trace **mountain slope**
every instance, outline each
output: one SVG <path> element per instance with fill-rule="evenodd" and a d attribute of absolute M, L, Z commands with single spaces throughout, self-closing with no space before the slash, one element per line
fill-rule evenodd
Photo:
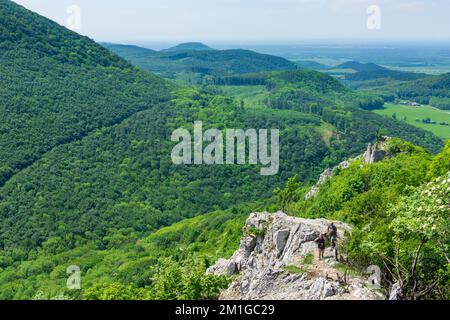
<path fill-rule="evenodd" d="M 50 57 L 60 62 L 79 65 L 100 66 L 108 67 L 127 68 L 131 66 L 115 55 L 109 52 L 86 37 L 81 36 L 76 33 L 64 28 L 52 21 L 35 13 L 31 12 L 9 0 L 0 0 L 0 46 L 2 53 L 18 52 L 19 53 L 28 52 L 32 53 L 38 57 Z"/>
<path fill-rule="evenodd" d="M 0 297 L 8 299 L 27 299 L 39 293 L 40 298 L 63 297 L 67 298 L 104 299 L 161 299 L 200 298 L 194 291 L 190 291 L 186 281 L 197 279 L 196 284 L 201 286 L 203 295 L 213 287 L 202 287 L 207 284 L 192 276 L 198 272 L 204 275 L 205 268 L 213 263 L 219 258 L 230 258 L 239 245 L 243 227 L 250 212 L 267 210 L 275 212 L 280 205 L 263 206 L 257 205 L 250 205 L 223 211 L 216 211 L 206 215 L 184 220 L 172 226 L 163 228 L 143 239 L 133 232 L 127 231 L 104 239 L 105 248 L 100 248 L 92 242 L 69 251 L 61 251 L 53 242 L 39 249 L 37 257 L 8 267 L 8 256 L 0 256 Z M 427 180 L 426 175 L 429 168 L 432 176 L 439 176 L 450 169 L 443 159 L 448 160 L 449 146 L 446 151 L 433 159 L 428 157 L 424 159 L 418 154 L 400 154 L 400 159 L 388 159 L 376 164 L 365 165 L 356 162 L 349 168 L 337 173 L 333 180 L 324 185 L 324 194 L 340 193 L 343 183 L 350 190 L 355 188 L 355 180 L 360 179 L 360 172 L 371 172 L 364 177 L 375 182 L 380 189 L 374 188 L 369 198 L 366 190 L 359 195 L 354 193 L 355 205 L 349 206 L 343 212 L 364 218 L 368 214 L 372 219 L 378 212 L 383 219 L 385 209 L 394 195 L 390 190 L 399 182 L 403 184 L 402 176 L 412 175 L 420 179 L 404 181 L 416 186 Z M 66 268 L 68 263 L 82 266 L 83 288 L 81 292 L 66 289 Z M 289 264 L 286 269 L 292 278 L 308 280 L 309 274 L 313 277 L 318 275 L 306 259 L 295 260 L 295 268 Z M 359 251 L 361 247 L 340 248 L 341 253 L 351 255 L 350 277 L 354 277 L 355 273 L 364 273 L 370 253 L 362 261 L 362 270 L 358 269 L 358 261 L 353 254 Z M 199 269 L 197 264 L 194 268 L 190 262 L 193 256 L 206 263 Z M 248 228 L 243 236 L 263 235 L 254 229 Z M 341 277 L 344 273 L 346 265 L 335 265 Z M 191 273 L 177 266 L 176 262 L 191 269 Z M 367 233 L 354 233 L 356 245 L 360 236 Z M 226 282 L 214 287 L 224 289 L 229 286 Z M 330 219 L 344 220 L 342 216 L 338 217 L 330 213 Z M 209 298 L 217 298 L 219 292 L 215 290 Z M 306 212 L 302 209 L 293 213 L 302 216 Z M 321 294 L 319 286 L 315 286 L 315 293 Z M 272 292 L 280 297 L 286 292 Z M 388 180 L 383 177 L 393 177 L 398 181 Z M 305 189 L 301 189 L 297 191 L 302 195 Z M 310 217 L 317 217 L 312 210 Z M 176 282 L 169 280 L 175 278 L 180 280 Z M 379 220 L 374 226 L 380 225 L 383 230 Z M 386 185 L 390 189 L 383 192 Z M 357 179 L 351 179 L 356 173 Z M 346 222 L 355 225 L 350 220 Z M 384 241 L 384 237 L 378 240 Z M 328 275 L 334 277 L 334 273 Z"/>
<path fill-rule="evenodd" d="M 0 126 L 0 162 L 4 173 L 0 180 L 0 187 L 12 175 L 19 170 L 31 164 L 55 146 L 79 139 L 97 128 L 117 123 L 136 112 L 150 108 L 169 98 L 170 86 L 162 79 L 138 70 L 94 42 L 63 28 L 47 19 L 26 10 L 10 1 L 1 0 L 0 5 L 0 90 L 0 112 L 2 119 Z"/>
<path fill-rule="evenodd" d="M 0 228 L 0 244 L 5 247 L 19 246 L 29 248 L 38 246 L 51 237 L 64 238 L 70 234 L 81 233 L 83 238 L 91 239 L 105 236 L 110 228 L 133 228 L 137 231 L 146 234 L 180 219 L 208 212 L 217 208 L 225 208 L 233 204 L 271 196 L 271 186 L 280 184 L 300 165 L 305 168 L 304 178 L 311 177 L 328 150 L 318 133 L 303 125 L 320 123 L 315 117 L 277 112 L 274 116 L 243 111 L 237 103 L 227 98 L 207 95 L 194 90 L 190 96 L 185 92 L 176 100 L 162 108 L 141 112 L 116 126 L 99 130 L 79 141 L 55 148 L 32 166 L 14 176 L 0 191 L 0 214 L 2 218 Z M 191 130 L 194 120 L 203 122 L 205 128 L 223 125 L 239 128 L 280 128 L 286 142 L 280 149 L 282 165 L 279 175 L 264 177 L 259 174 L 259 166 L 175 166 L 171 160 L 171 149 L 175 144 L 170 141 L 171 132 L 180 126 Z M 310 149 L 309 154 L 297 154 L 295 161 L 288 153 L 294 147 L 300 149 Z"/>
<path fill-rule="evenodd" d="M 425 77 L 425 75 L 416 73 L 400 71 L 393 70 L 371 63 L 361 63 L 354 61 L 350 61 L 339 65 L 333 68 L 334 69 L 351 71 L 345 74 L 345 80 L 362 81 L 379 79 L 386 78 L 394 80 L 414 80 L 419 79 Z"/>
<path fill-rule="evenodd" d="M 380 88 L 380 91 L 385 92 L 385 91 L 394 93 L 398 98 L 411 100 L 423 104 L 429 104 L 435 107 L 445 110 L 450 110 L 450 73 L 435 76 L 431 76 L 421 79 L 415 81 L 405 82 L 398 84 L 393 84 L 393 85 Z"/>
<path fill-rule="evenodd" d="M 2 1 L 2 19 L 12 35 L 2 59 L 1 114 L 6 120 L 1 132 L 1 159 L 9 168 L 2 168 L 3 183 L 0 189 L 0 292 L 7 299 L 29 299 L 36 296 L 49 298 L 67 291 L 65 285 L 67 265 L 79 265 L 87 281 L 82 291 L 69 293 L 72 298 L 108 298 L 107 292 L 117 293 L 119 297 L 186 298 L 211 298 L 223 283 L 221 278 L 203 278 L 207 262 L 200 254 L 212 256 L 230 252 L 230 242 L 222 247 L 215 244 L 223 238 L 221 230 L 234 241 L 235 223 L 224 229 L 219 228 L 225 220 L 241 219 L 243 207 L 247 213 L 260 206 L 271 206 L 274 188 L 282 186 L 287 178 L 296 174 L 306 184 L 327 167 L 359 153 L 376 138 L 379 129 L 408 136 L 433 150 L 440 147 L 442 141 L 424 133 L 368 113 L 354 106 L 353 95 L 333 78 L 313 71 L 288 71 L 263 74 L 268 101 L 263 109 L 253 108 L 238 100 L 218 94 L 215 88 L 178 88 L 153 75 L 138 70 L 86 38 L 80 37 L 10 2 Z M 260 176 L 261 165 L 178 166 L 171 161 L 171 151 L 175 144 L 170 140 L 173 130 L 185 128 L 192 132 L 193 121 L 203 121 L 204 128 L 280 129 L 280 170 L 277 176 Z M 253 56 L 257 67 L 265 58 L 249 52 L 245 61 L 250 69 Z M 173 248 L 183 239 L 190 248 L 183 253 Z M 28 20 L 32 29 L 23 28 L 16 34 L 14 26 Z M 183 220 L 209 213 L 199 224 Z M 85 42 L 93 50 L 78 53 L 80 42 Z M 226 210 L 224 219 L 213 220 L 214 213 Z M 27 40 L 21 48 L 22 39 L 34 38 L 34 30 L 39 41 L 34 44 Z M 172 285 L 173 273 L 186 280 Z M 185 234 L 180 232 L 179 225 L 193 227 Z M 151 250 L 141 242 L 153 238 Z M 194 284 L 201 282 L 203 289 L 193 292 Z M 167 230 L 160 229 L 176 222 L 181 224 Z M 53 34 L 63 35 L 53 44 Z M 198 226 L 211 225 L 207 233 Z M 150 295 L 141 294 L 152 286 Z M 48 52 L 42 48 L 55 46 Z"/>
<path fill-rule="evenodd" d="M 147 55 L 141 53 L 138 55 L 135 54 L 136 49 L 126 46 L 111 44 L 105 44 L 105 47 L 118 54 L 125 59 L 147 71 L 155 72 L 164 76 L 173 78 L 182 73 L 190 73 L 215 76 L 220 75 L 246 73 L 275 70 L 294 70 L 298 68 L 295 63 L 289 61 L 283 58 L 269 55 L 260 54 L 252 51 L 235 49 L 231 50 L 181 50 L 155 53 L 155 52 L 149 49 Z"/>
<path fill-rule="evenodd" d="M 215 50 L 210 47 L 202 43 L 196 42 L 189 42 L 187 43 L 182 43 L 175 46 L 167 49 L 161 50 L 163 52 L 186 51 L 196 51 L 211 50 Z"/>

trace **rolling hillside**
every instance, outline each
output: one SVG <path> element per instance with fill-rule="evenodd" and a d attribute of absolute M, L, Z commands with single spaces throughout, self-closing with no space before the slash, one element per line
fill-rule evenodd
<path fill-rule="evenodd" d="M 343 75 L 343 79 L 353 81 L 363 81 L 379 79 L 400 80 L 398 81 L 414 80 L 422 78 L 426 76 L 425 74 L 414 73 L 410 72 L 398 71 L 386 68 L 373 63 L 361 63 L 354 61 L 349 61 L 332 68 L 326 72 L 333 74 L 339 74 Z"/>
<path fill-rule="evenodd" d="M 202 43 L 196 42 L 190 42 L 186 43 L 182 43 L 170 48 L 164 49 L 160 51 L 164 52 L 168 52 L 185 51 L 199 51 L 210 50 L 214 50 L 214 49 Z"/>
<path fill-rule="evenodd" d="M 95 43 L 89 39 L 67 30 L 44 18 L 8 1 L 0 1 L 0 112 L 2 119 L 0 126 L 0 187 L 12 175 L 36 161 L 44 154 L 56 146 L 78 140 L 99 128 L 116 124 L 139 111 L 152 108 L 169 99 L 170 84 L 160 78 L 139 70 Z"/>
<path fill-rule="evenodd" d="M 166 61 L 174 61 L 168 70 L 185 70 L 186 66 L 178 61 L 207 61 L 205 66 L 221 74 L 225 82 L 262 81 L 266 99 L 262 108 L 251 108 L 238 99 L 217 93 L 217 88 L 178 87 L 159 77 L 136 68 L 90 39 L 78 35 L 9 1 L 0 0 L 1 37 L 0 82 L 0 115 L 4 120 L 0 126 L 0 297 L 5 299 L 60 298 L 109 299 L 153 298 L 162 299 L 204 299 L 216 297 L 219 289 L 225 286 L 227 279 L 205 276 L 205 268 L 216 258 L 230 253 L 239 236 L 236 230 L 246 213 L 275 205 L 273 189 L 283 186 L 289 177 L 297 175 L 301 183 L 310 183 L 327 167 L 335 165 L 346 158 L 360 154 L 380 133 L 404 137 L 436 153 L 443 147 L 440 139 L 422 130 L 382 117 L 358 107 L 357 96 L 328 75 L 306 70 L 276 71 L 238 77 L 225 77 L 231 73 L 290 68 L 291 64 L 284 59 L 238 50 L 185 53 L 148 53 Z M 180 127 L 192 130 L 193 121 L 202 121 L 206 128 L 280 128 L 281 139 L 279 175 L 260 176 L 260 165 L 178 166 L 171 162 L 171 151 L 175 144 L 170 139 L 172 132 Z M 82 290 L 70 291 L 65 287 L 66 267 L 79 264 L 85 281 Z M 147 50 L 127 46 L 120 49 L 147 57 Z"/>
<path fill-rule="evenodd" d="M 440 109 L 450 110 L 450 73 L 440 75 L 432 76 L 414 81 L 401 83 L 400 84 L 388 86 L 384 88 L 386 91 L 395 93 L 400 99 L 408 99 L 423 104 L 429 104 Z"/>
<path fill-rule="evenodd" d="M 166 77 L 173 78 L 181 77 L 182 75 L 187 73 L 205 76 L 215 76 L 229 74 L 237 74 L 276 70 L 294 70 L 298 68 L 296 64 L 285 59 L 279 57 L 257 53 L 252 51 L 235 49 L 231 50 L 188 50 L 193 46 L 183 45 L 178 46 L 166 51 L 156 52 L 150 49 L 145 55 L 145 49 L 141 49 L 136 55 L 137 49 L 115 44 L 104 44 L 105 47 L 119 55 L 133 64 L 140 67 L 145 70 L 157 73 Z"/>

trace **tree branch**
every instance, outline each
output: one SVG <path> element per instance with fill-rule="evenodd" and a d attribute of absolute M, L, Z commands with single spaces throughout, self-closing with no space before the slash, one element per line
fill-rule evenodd
<path fill-rule="evenodd" d="M 420 253 L 421 250 L 426 241 L 423 237 L 422 239 L 418 247 L 417 247 L 413 263 L 410 276 L 412 280 L 413 277 L 414 278 L 417 266 L 418 260 Z"/>
<path fill-rule="evenodd" d="M 414 299 L 416 300 L 421 298 L 421 297 L 425 296 L 433 290 L 436 285 L 437 285 L 438 281 L 435 281 L 434 283 L 425 289 L 421 291 L 414 295 Z"/>
<path fill-rule="evenodd" d="M 378 253 L 378 255 L 381 259 L 386 269 L 393 278 L 397 277 L 396 276 L 394 273 L 389 267 L 386 262 L 386 261 L 392 264 L 392 263 L 388 258 L 383 256 L 382 254 Z"/>
<path fill-rule="evenodd" d="M 400 241 L 398 241 L 397 249 L 396 250 L 395 263 L 397 275 L 399 283 L 399 284 L 403 291 L 404 286 L 403 288 L 403 284 L 404 285 L 403 279 L 400 273 L 400 265 L 399 261 L 400 249 Z"/>

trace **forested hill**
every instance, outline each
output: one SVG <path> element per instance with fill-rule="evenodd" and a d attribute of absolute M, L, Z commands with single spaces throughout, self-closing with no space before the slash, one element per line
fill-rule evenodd
<path fill-rule="evenodd" d="M 168 51 L 158 52 L 149 49 L 145 55 L 145 49 L 139 50 L 138 55 L 136 48 L 114 44 L 104 44 L 105 47 L 118 54 L 132 63 L 148 71 L 155 72 L 164 76 L 172 78 L 177 78 L 182 74 L 189 73 L 214 76 L 258 72 L 276 70 L 294 70 L 299 68 L 296 64 L 283 58 L 270 55 L 262 54 L 247 50 L 236 49 L 228 50 L 189 50 L 187 46 L 175 47 Z M 174 50 L 177 48 L 181 50 Z"/>
<path fill-rule="evenodd" d="M 156 55 L 159 53 L 158 51 L 133 45 L 118 45 L 107 43 L 101 43 L 103 47 L 107 48 L 114 47 L 114 53 L 121 57 L 125 55 L 129 57 L 135 57 L 135 58 L 148 56 L 148 55 L 152 54 Z"/>
<path fill-rule="evenodd" d="M 139 70 L 88 38 L 80 36 L 43 17 L 29 11 L 11 1 L 0 0 L 0 114 L 2 120 L 0 124 L 0 186 L 16 172 L 37 160 L 46 152 L 58 145 L 79 139 L 98 128 L 111 125 L 119 122 L 136 112 L 150 108 L 169 98 L 169 86 L 164 80 Z"/>
<path fill-rule="evenodd" d="M 334 78 L 325 74 L 310 70 L 297 70 L 293 71 L 278 71 L 262 73 L 239 75 L 217 78 L 215 83 L 226 92 L 228 87 L 237 92 L 242 92 L 257 87 L 257 93 L 260 101 L 244 97 L 244 104 L 263 104 L 271 110 L 291 110 L 317 116 L 328 125 L 322 126 L 322 135 L 332 137 L 333 143 L 341 143 L 346 140 L 345 146 L 337 147 L 335 149 L 343 149 L 347 152 L 356 153 L 363 148 L 367 142 L 375 140 L 378 132 L 405 139 L 423 147 L 435 153 L 439 152 L 443 144 L 442 140 L 430 132 L 412 126 L 402 122 L 380 116 L 364 109 L 369 109 L 374 100 L 372 95 L 349 90 Z"/>
<path fill-rule="evenodd" d="M 33 53 L 36 58 L 50 57 L 61 62 L 72 64 L 98 66 L 111 66 L 121 68 L 128 68 L 131 66 L 126 62 L 89 39 L 67 29 L 61 27 L 56 23 L 35 13 L 31 12 L 9 0 L 0 0 L 0 51 L 3 55 L 5 52 L 24 53 Z"/>
<path fill-rule="evenodd" d="M 233 251 L 239 222 L 226 224 L 230 220 L 273 203 L 273 188 L 283 186 L 288 178 L 297 175 L 302 184 L 314 180 L 324 169 L 361 152 L 382 133 L 405 137 L 435 151 L 442 147 L 442 141 L 430 134 L 358 108 L 355 95 L 329 76 L 308 70 L 278 71 L 264 74 L 265 85 L 256 86 L 263 91 L 264 104 L 258 108 L 232 97 L 220 94 L 218 88 L 183 88 L 170 86 L 165 80 L 133 67 L 87 38 L 81 37 L 9 1 L 0 0 L 3 39 L 0 63 L 0 178 L 0 298 L 11 299 L 50 298 L 64 294 L 63 298 L 105 299 L 110 297 L 124 299 L 148 297 L 166 299 L 195 298 L 212 298 L 224 280 L 205 277 L 205 267 L 209 262 L 205 258 Z M 171 159 L 173 144 L 170 138 L 173 131 L 181 127 L 192 131 L 193 121 L 203 121 L 203 129 L 250 128 L 259 129 L 276 128 L 280 130 L 280 169 L 278 175 L 260 176 L 261 165 L 174 165 Z M 211 57 L 213 66 L 240 67 L 243 63 L 249 71 L 264 66 L 266 62 L 273 68 L 287 67 L 284 60 L 272 64 L 274 58 L 249 52 L 238 58 L 233 50 L 220 53 L 226 57 Z M 80 265 L 83 278 L 83 290 L 68 290 L 66 268 L 71 265 Z M 161 228 L 198 215 L 185 235 L 192 246 L 183 251 L 179 244 L 185 226 L 170 228 L 174 233 L 160 232 Z M 150 297 L 137 293 L 148 287 L 153 288 Z"/>
<path fill-rule="evenodd" d="M 211 50 L 215 50 L 210 47 L 202 43 L 196 42 L 189 42 L 187 43 L 182 43 L 175 46 L 167 49 L 161 50 L 162 52 L 179 51 L 194 51 Z"/>
<path fill-rule="evenodd" d="M 394 80 L 414 80 L 423 78 L 427 75 L 417 73 L 401 71 L 393 70 L 383 67 L 373 63 L 361 63 L 354 61 L 350 61 L 339 65 L 332 69 L 338 69 L 351 71 L 344 76 L 346 80 L 362 81 L 367 80 L 371 80 L 383 78 L 386 78 Z"/>
<path fill-rule="evenodd" d="M 421 104 L 429 104 L 437 108 L 445 110 L 450 110 L 450 73 L 440 75 L 430 76 L 413 81 L 407 81 L 399 83 L 389 84 L 379 88 L 377 90 L 384 93 L 393 93 L 397 98 L 415 101 Z"/>

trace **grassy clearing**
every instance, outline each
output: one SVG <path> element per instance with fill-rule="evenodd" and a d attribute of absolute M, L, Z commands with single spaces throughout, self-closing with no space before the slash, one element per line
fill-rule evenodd
<path fill-rule="evenodd" d="M 317 127 L 316 128 L 316 129 L 322 136 L 323 141 L 328 145 L 330 145 L 330 140 L 333 135 L 333 133 L 336 130 L 334 126 L 330 124 L 323 121 L 321 121 L 321 125 Z"/>
<path fill-rule="evenodd" d="M 245 108 L 268 108 L 265 104 L 265 100 L 268 94 L 265 86 L 259 85 L 257 86 L 221 86 L 219 87 L 225 95 L 233 96 L 238 99 L 243 99 Z"/>
<path fill-rule="evenodd" d="M 283 270 L 289 273 L 298 274 L 308 273 L 309 269 L 309 267 L 313 265 L 314 261 L 314 254 L 312 253 L 308 253 L 303 259 L 300 265 L 299 266 L 293 265 L 288 265 L 283 267 Z"/>
<path fill-rule="evenodd" d="M 301 267 L 295 266 L 293 265 L 283 266 L 283 270 L 289 273 L 298 274 L 308 273 L 307 272 L 307 270 Z"/>
<path fill-rule="evenodd" d="M 312 265 L 314 261 L 314 254 L 312 253 L 308 253 L 303 260 L 303 264 L 306 265 Z"/>
<path fill-rule="evenodd" d="M 436 109 L 430 106 L 422 106 L 418 107 L 389 104 L 385 104 L 384 109 L 377 110 L 373 111 L 378 114 L 390 117 L 395 113 L 398 120 L 407 122 L 412 125 L 432 132 L 445 140 L 450 139 L 450 126 L 446 126 L 437 124 L 427 124 L 422 122 L 422 119 L 430 118 L 432 121 L 436 121 L 438 123 L 444 121 L 450 124 L 450 111 Z M 415 121 L 419 118 L 419 122 Z"/>

